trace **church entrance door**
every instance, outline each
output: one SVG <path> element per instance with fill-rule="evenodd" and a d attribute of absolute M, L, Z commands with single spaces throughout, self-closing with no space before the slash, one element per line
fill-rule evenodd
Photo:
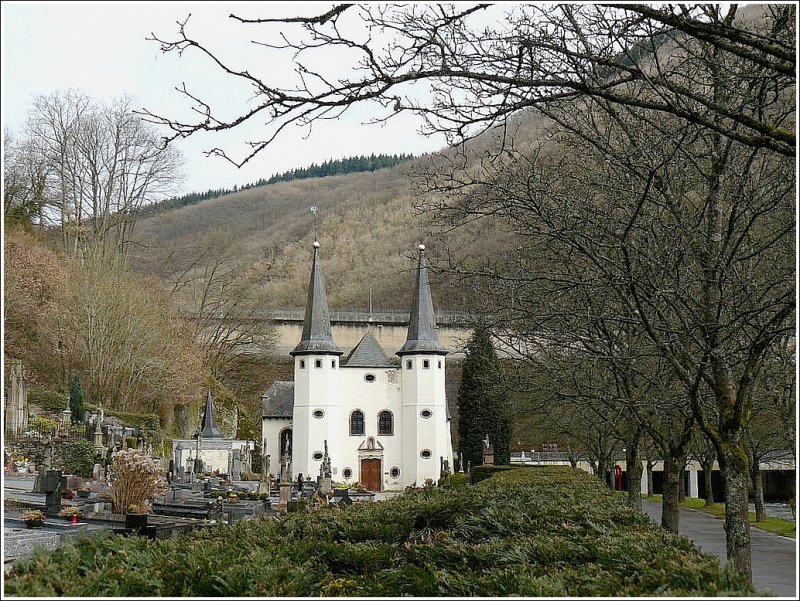
<path fill-rule="evenodd" d="M 381 460 L 376 458 L 370 459 L 361 459 L 361 483 L 368 491 L 380 491 L 381 487 Z"/>

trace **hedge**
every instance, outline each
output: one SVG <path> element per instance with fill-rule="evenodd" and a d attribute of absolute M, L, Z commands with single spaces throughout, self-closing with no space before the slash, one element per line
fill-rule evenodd
<path fill-rule="evenodd" d="M 346 509 L 328 507 L 309 513 L 294 513 L 280 519 L 260 519 L 198 531 L 163 542 L 103 535 L 71 542 L 52 552 L 38 551 L 33 558 L 19 560 L 5 577 L 5 594 L 18 596 L 257 597 L 367 596 L 374 597 L 418 596 L 427 597 L 519 596 L 534 597 L 575 596 L 746 596 L 753 591 L 739 576 L 723 570 L 715 557 L 701 553 L 684 538 L 662 530 L 589 475 L 565 466 L 504 471 L 477 485 L 458 488 L 415 491 L 381 502 L 356 504 Z"/>

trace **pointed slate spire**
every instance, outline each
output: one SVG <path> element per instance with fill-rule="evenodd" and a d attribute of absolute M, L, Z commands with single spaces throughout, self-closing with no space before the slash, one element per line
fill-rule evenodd
<path fill-rule="evenodd" d="M 213 410 L 213 402 L 211 393 L 209 390 L 202 422 L 201 435 L 203 439 L 224 438 L 223 433 L 218 428 L 215 421 Z"/>
<path fill-rule="evenodd" d="M 416 285 L 414 291 L 408 331 L 406 342 L 396 354 L 400 356 L 408 354 L 434 354 L 445 355 L 449 352 L 439 343 L 438 334 L 424 255 L 425 245 L 419 244 L 419 261 L 417 271 Z"/>
<path fill-rule="evenodd" d="M 319 263 L 319 242 L 315 240 L 313 244 L 314 249 L 310 281 L 302 335 L 299 343 L 289 355 L 293 356 L 305 354 L 330 354 L 341 355 L 342 353 L 335 344 L 332 337 L 329 311 L 322 273 Z"/>

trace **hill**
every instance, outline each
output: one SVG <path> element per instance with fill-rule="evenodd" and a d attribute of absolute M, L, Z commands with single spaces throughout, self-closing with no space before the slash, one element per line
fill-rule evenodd
<path fill-rule="evenodd" d="M 437 165 L 459 158 L 452 149 L 379 170 L 281 182 L 254 187 L 140 219 L 137 228 L 137 247 L 142 249 L 134 258 L 135 269 L 170 279 L 186 267 L 173 260 L 184 249 L 196 247 L 207 235 L 220 235 L 237 245 L 237 253 L 257 275 L 264 307 L 303 306 L 305 299 L 312 241 L 316 235 L 321 243 L 323 266 L 331 308 L 367 308 L 371 288 L 374 308 L 404 308 L 411 303 L 411 283 L 417 244 L 425 242 L 433 269 L 432 284 L 437 309 L 464 309 L 470 302 L 453 279 L 436 270 L 452 256 L 485 262 L 513 241 L 511 233 L 486 228 L 499 228 L 498 224 L 481 223 L 451 231 L 435 224 L 435 214 L 420 207 L 434 202 L 433 194 L 423 194 L 423 184 Z M 514 122 L 518 139 L 526 143 L 541 138 L 543 120 L 527 116 Z M 498 140 L 491 134 L 474 141 L 467 150 L 466 161 L 477 164 L 490 155 Z M 316 222 L 310 207 L 317 207 Z"/>

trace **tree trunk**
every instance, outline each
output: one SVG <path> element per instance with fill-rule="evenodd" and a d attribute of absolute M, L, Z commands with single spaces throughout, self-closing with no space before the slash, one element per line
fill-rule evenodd
<path fill-rule="evenodd" d="M 758 462 L 754 462 L 751 466 L 751 482 L 755 508 L 755 515 L 756 522 L 763 522 L 767 519 L 764 502 L 763 489 L 763 485 L 762 474 Z"/>
<path fill-rule="evenodd" d="M 724 458 L 723 476 L 725 484 L 725 515 L 726 547 L 728 561 L 736 572 L 740 573 L 752 583 L 751 549 L 750 528 L 748 516 L 748 499 L 749 477 L 746 457 L 742 449 L 736 448 Z"/>
<path fill-rule="evenodd" d="M 629 506 L 641 511 L 642 507 L 641 488 L 642 470 L 642 463 L 640 459 L 637 446 L 629 444 L 626 448 L 627 489 L 628 493 L 627 502 Z"/>
<path fill-rule="evenodd" d="M 647 497 L 652 497 L 654 493 L 653 472 L 654 462 L 647 460 L 646 464 L 647 480 Z"/>
<path fill-rule="evenodd" d="M 713 461 L 701 463 L 704 474 L 704 490 L 705 506 L 711 506 L 714 502 L 712 481 Z"/>
<path fill-rule="evenodd" d="M 609 486 L 608 478 L 608 474 L 609 466 L 605 461 L 599 460 L 596 463 L 596 476 L 607 486 Z"/>
<path fill-rule="evenodd" d="M 663 528 L 671 532 L 678 533 L 679 519 L 679 504 L 678 500 L 680 483 L 681 467 L 684 462 L 684 458 L 678 458 L 666 457 L 664 460 L 664 481 L 662 501 L 662 520 L 661 524 Z"/>

